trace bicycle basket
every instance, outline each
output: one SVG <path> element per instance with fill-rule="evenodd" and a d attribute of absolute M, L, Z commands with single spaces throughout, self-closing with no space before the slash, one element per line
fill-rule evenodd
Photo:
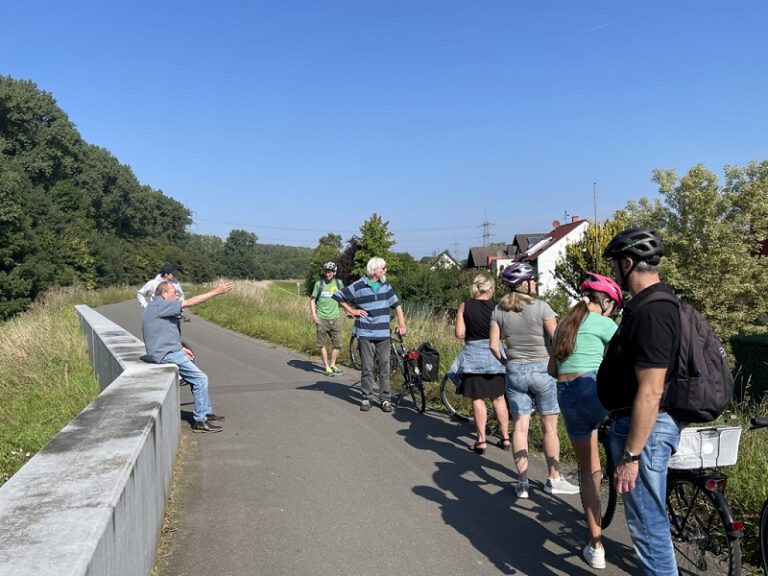
<path fill-rule="evenodd" d="M 694 469 L 735 465 L 738 457 L 738 450 L 741 432 L 741 427 L 723 426 L 711 426 L 695 428 L 683 428 L 678 449 L 669 461 L 669 467 L 675 469 Z"/>

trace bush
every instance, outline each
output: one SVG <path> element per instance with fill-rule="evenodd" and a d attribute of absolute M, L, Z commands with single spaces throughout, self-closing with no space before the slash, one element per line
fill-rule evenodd
<path fill-rule="evenodd" d="M 740 335 L 732 338 L 731 343 L 733 354 L 735 358 L 735 376 L 737 395 L 743 402 L 761 403 L 768 388 L 768 335 L 762 334 L 755 335 Z"/>

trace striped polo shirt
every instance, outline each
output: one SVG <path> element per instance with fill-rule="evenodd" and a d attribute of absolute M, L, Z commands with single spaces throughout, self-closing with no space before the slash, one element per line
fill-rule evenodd
<path fill-rule="evenodd" d="M 368 316 L 356 316 L 355 327 L 358 338 L 374 340 L 390 338 L 390 310 L 399 306 L 400 302 L 389 282 L 380 283 L 378 291 L 373 291 L 368 277 L 364 276 L 339 291 L 333 293 L 333 298 L 338 301 L 353 305 L 366 311 Z"/>

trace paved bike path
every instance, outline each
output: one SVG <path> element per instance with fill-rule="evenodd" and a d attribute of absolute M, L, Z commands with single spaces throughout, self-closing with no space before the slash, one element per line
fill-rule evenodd
<path fill-rule="evenodd" d="M 170 548 L 161 564 L 163 576 L 180 576 L 209 573 L 225 576 L 255 575 L 296 576 L 328 574 L 333 576 L 462 574 L 583 575 L 594 573 L 579 556 L 587 531 L 581 520 L 579 496 L 549 496 L 540 489 L 546 472 L 542 458 L 531 458 L 532 498 L 517 501 L 509 485 L 515 478 L 512 455 L 491 445 L 483 457 L 471 452 L 471 424 L 453 422 L 435 410 L 420 415 L 405 406 L 388 415 L 375 408 L 366 414 L 359 411 L 359 374 L 351 370 L 344 377 L 328 378 L 318 370 L 316 361 L 284 349 L 222 329 L 194 316 L 192 322 L 183 325 L 184 337 L 196 351 L 199 365 L 209 374 L 215 412 L 226 415 L 225 430 L 218 434 L 195 434 L 183 426 L 181 468 L 175 489 L 177 503 Z M 640 571 L 629 544 L 620 507 L 615 522 L 605 533 L 608 567 L 601 575 L 636 574 Z M 141 338 L 139 306 L 132 302 L 101 307 L 100 312 Z M 191 393 L 182 389 L 182 417 L 190 417 Z"/>

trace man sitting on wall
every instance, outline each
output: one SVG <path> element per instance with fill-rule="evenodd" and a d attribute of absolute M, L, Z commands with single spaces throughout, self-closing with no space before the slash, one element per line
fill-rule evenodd
<path fill-rule="evenodd" d="M 190 350 L 182 345 L 179 325 L 182 308 L 191 307 L 233 290 L 234 282 L 221 283 L 211 291 L 180 301 L 177 289 L 171 281 L 164 281 L 157 286 L 155 296 L 145 309 L 142 324 L 143 337 L 147 353 L 142 359 L 148 362 L 160 364 L 177 364 L 180 376 L 190 385 L 194 399 L 194 411 L 192 428 L 194 432 L 214 433 L 222 431 L 222 426 L 216 423 L 223 421 L 225 417 L 214 414 L 208 391 L 208 376 L 193 363 L 194 355 Z"/>

